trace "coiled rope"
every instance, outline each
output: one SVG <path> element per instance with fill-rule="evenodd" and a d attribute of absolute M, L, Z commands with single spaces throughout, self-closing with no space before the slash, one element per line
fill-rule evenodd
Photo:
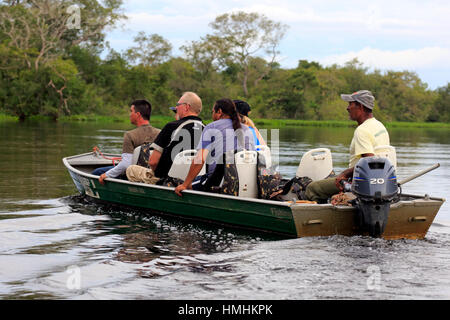
<path fill-rule="evenodd" d="M 112 161 L 113 165 L 115 165 L 115 161 L 120 161 L 123 159 L 120 157 L 108 157 L 103 154 L 97 146 L 96 146 L 94 147 L 93 148 L 93 153 L 105 159 L 110 160 Z"/>

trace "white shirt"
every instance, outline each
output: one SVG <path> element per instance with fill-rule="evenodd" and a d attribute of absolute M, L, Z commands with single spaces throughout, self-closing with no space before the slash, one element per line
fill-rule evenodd
<path fill-rule="evenodd" d="M 115 178 L 125 173 L 127 168 L 132 164 L 132 160 L 133 154 L 127 153 L 123 153 L 122 155 L 122 159 L 119 164 L 105 173 L 107 177 L 111 178 Z"/>

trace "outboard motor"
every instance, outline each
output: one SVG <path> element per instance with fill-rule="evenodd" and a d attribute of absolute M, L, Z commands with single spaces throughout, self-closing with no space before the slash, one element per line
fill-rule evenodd
<path fill-rule="evenodd" d="M 355 202 L 358 213 L 357 218 L 360 228 L 364 231 L 368 232 L 371 237 L 380 237 L 384 231 L 388 218 L 391 203 L 397 195 L 398 191 L 398 185 L 394 166 L 390 162 L 387 158 L 375 157 L 364 157 L 359 160 L 355 167 L 353 175 L 351 190 L 356 196 Z"/>

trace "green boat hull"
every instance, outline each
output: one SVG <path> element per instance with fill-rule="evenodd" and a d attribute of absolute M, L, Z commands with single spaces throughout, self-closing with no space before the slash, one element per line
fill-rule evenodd
<path fill-rule="evenodd" d="M 223 195 L 217 195 L 203 192 L 187 191 L 183 192 L 183 198 L 176 195 L 171 187 L 167 187 L 134 183 L 117 179 L 108 179 L 104 185 L 100 184 L 97 177 L 71 168 L 69 172 L 80 193 L 99 200 L 122 205 L 137 207 L 188 218 L 209 221 L 282 234 L 293 237 L 297 236 L 296 228 L 292 216 L 292 212 L 288 204 L 269 201 L 242 198 Z"/>

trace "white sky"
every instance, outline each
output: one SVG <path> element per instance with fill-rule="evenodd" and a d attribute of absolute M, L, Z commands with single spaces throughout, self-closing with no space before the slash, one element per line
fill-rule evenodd
<path fill-rule="evenodd" d="M 130 18 L 123 25 L 109 33 L 107 39 L 113 48 L 120 51 L 132 46 L 134 36 L 140 31 L 160 34 L 173 45 L 174 56 L 182 55 L 178 47 L 212 32 L 208 24 L 221 14 L 235 11 L 256 12 L 264 14 L 270 19 L 287 24 L 289 28 L 280 46 L 281 56 L 280 64 L 286 68 L 295 68 L 300 59 L 317 61 L 324 65 L 342 64 L 356 57 L 366 66 L 383 70 L 405 70 L 414 71 L 433 89 L 447 84 L 450 80 L 450 1 L 446 0 L 389 0 L 356 1 L 350 0 L 333 1 L 329 0 L 275 0 L 201 0 L 124 0 L 124 13 Z"/>

